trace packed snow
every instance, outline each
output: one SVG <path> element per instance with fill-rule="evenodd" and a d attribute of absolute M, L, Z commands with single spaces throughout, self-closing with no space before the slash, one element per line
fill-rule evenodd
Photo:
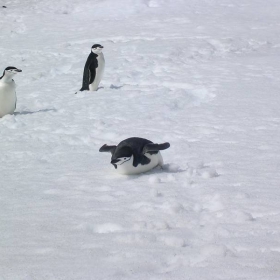
<path fill-rule="evenodd" d="M 14 79 L 17 85 L 17 109 L 13 115 L 7 115 L 0 119 L 0 280 L 89 280 L 93 279 L 104 280 L 276 280 L 280 279 L 280 144 L 280 45 L 279 28 L 280 2 L 276 0 L 219 0 L 85 0 L 81 1 L 67 0 L 0 0 L 0 73 L 8 66 L 16 66 L 24 71 Z M 142 137 L 157 143 L 169 142 L 172 147 L 162 152 L 164 166 L 137 176 L 119 175 L 110 163 L 110 155 L 97 152 L 103 144 L 114 145 L 129 137 Z M 82 91 L 75 94 L 82 86 L 83 66 L 94 43 L 103 44 L 106 63 L 104 77 L 97 92 Z"/>

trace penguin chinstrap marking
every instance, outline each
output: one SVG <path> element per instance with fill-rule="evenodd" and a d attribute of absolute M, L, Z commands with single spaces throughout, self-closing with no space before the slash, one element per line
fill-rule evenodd
<path fill-rule="evenodd" d="M 160 150 L 164 150 L 170 147 L 170 145 L 168 142 L 160 144 L 156 144 L 144 138 L 132 137 L 122 141 L 117 145 L 110 146 L 105 144 L 99 150 L 99 152 L 110 152 L 112 156 L 111 157 L 111 163 L 120 174 L 129 175 L 137 174 L 149 171 L 157 166 L 163 166 L 163 160 L 161 155 Z"/>
<path fill-rule="evenodd" d="M 96 91 L 103 76 L 104 71 L 105 67 L 105 61 L 104 56 L 102 52 L 103 47 L 99 44 L 94 44 L 91 49 L 91 52 L 88 57 L 84 68 L 82 89 L 81 87 L 80 91 L 88 90 L 92 91 Z"/>
<path fill-rule="evenodd" d="M 13 78 L 18 72 L 22 72 L 22 70 L 18 69 L 15 67 L 10 66 L 4 69 L 3 75 L 0 78 L 0 118 L 8 114 L 13 114 L 16 108 L 17 97 L 16 96 L 16 85 L 13 79 Z"/>

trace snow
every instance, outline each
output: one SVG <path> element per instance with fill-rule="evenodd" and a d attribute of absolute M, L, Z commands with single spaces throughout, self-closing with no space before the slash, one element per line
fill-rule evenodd
<path fill-rule="evenodd" d="M 279 57 L 280 53 L 279 24 L 280 1 L 190 0 L 86 0 L 82 1 L 66 0 L 47 1 L 39 0 L 20 1 L 1 0 L 0 11 L 1 39 L 0 50 L 1 72 L 7 66 L 17 66 L 24 71 L 15 77 L 18 102 L 15 114 L 0 118 L 0 222 L 0 279 L 11 280 L 49 279 L 152 280 L 172 279 L 211 280 L 275 280 L 280 278 L 280 209 L 279 205 L 280 129 L 279 93 L 280 85 Z M 161 152 L 165 163 L 163 170 L 157 169 L 138 176 L 125 176 L 117 174 L 107 155 L 97 152 L 103 144 L 113 145 L 131 136 L 143 137 L 157 143 L 170 142 L 171 148 Z M 106 63 L 104 77 L 97 92 L 75 92 L 81 87 L 83 68 L 91 46 L 95 43 L 103 44 Z"/>

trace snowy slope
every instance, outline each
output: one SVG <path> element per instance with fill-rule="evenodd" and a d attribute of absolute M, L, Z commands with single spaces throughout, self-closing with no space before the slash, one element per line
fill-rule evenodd
<path fill-rule="evenodd" d="M 16 76 L 18 102 L 16 113 L 0 118 L 0 279 L 11 280 L 48 279 L 87 280 L 91 279 L 208 280 L 273 280 L 280 279 L 280 208 L 279 204 L 280 130 L 279 92 L 280 88 L 280 49 L 279 26 L 280 2 L 275 0 L 260 1 L 210 0 L 87 0 L 81 1 L 1 0 L 0 7 L 0 71 L 10 65 L 18 67 L 24 71 Z M 164 170 L 157 169 L 138 176 L 118 176 L 110 162 L 110 155 L 97 152 L 103 144 L 116 144 L 130 136 L 140 136 L 156 142 L 171 142 L 171 148 L 162 152 L 165 163 Z M 103 44 L 106 66 L 101 88 L 96 92 L 75 92 L 81 87 L 83 67 L 93 43 Z"/>

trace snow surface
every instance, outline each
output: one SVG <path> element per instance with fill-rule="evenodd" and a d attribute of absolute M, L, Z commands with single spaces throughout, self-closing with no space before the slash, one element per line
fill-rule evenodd
<path fill-rule="evenodd" d="M 85 0 L 81 1 L 73 0 L 0 0 L 0 71 L 10 65 L 18 67 L 24 71 L 15 77 L 18 100 L 16 113 L 0 118 L 0 168 L 1 172 L 0 201 L 0 279 L 9 280 L 51 279 L 146 280 L 217 280 L 280 280 L 280 174 L 280 109 L 280 43 L 279 30 L 280 0 L 218 0 Z M 131 136 L 143 137 L 156 142 L 171 142 L 171 147 L 162 153 L 165 163 L 163 170 L 157 169 L 139 176 L 118 176 L 110 162 L 110 155 L 97 152 L 103 144 L 115 144 Z M 81 87 L 84 64 L 93 43 L 103 44 L 106 63 L 105 74 L 98 91 L 73 94 Z"/>

